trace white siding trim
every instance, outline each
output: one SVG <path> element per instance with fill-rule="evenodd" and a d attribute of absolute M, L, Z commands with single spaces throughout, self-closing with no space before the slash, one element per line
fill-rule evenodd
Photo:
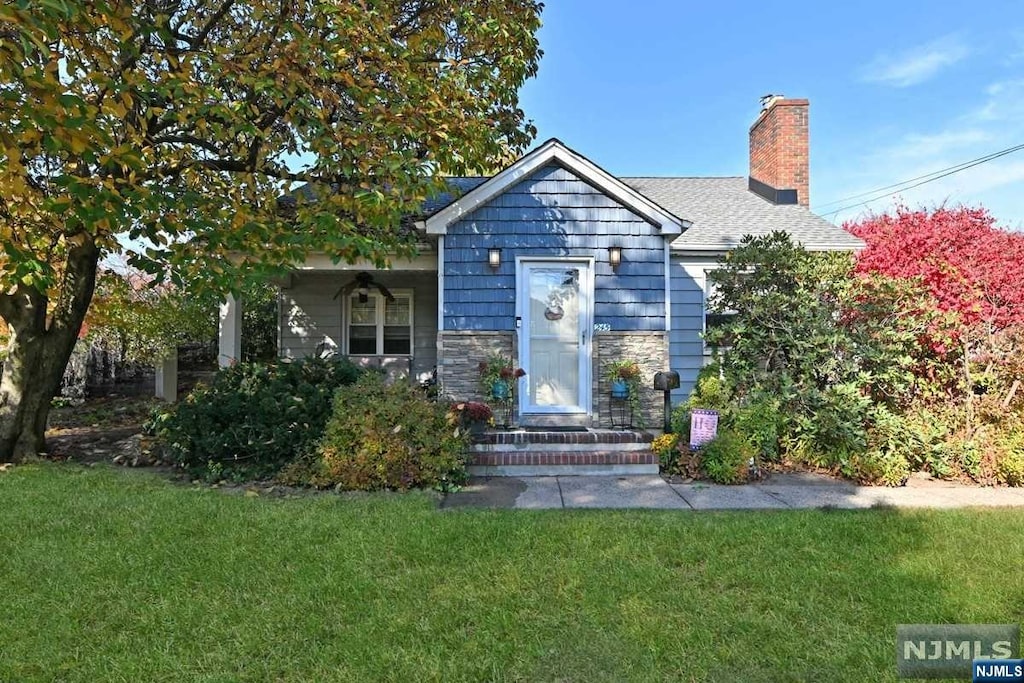
<path fill-rule="evenodd" d="M 670 333 L 672 329 L 671 302 L 671 293 L 672 287 L 671 272 L 670 243 L 666 239 L 664 249 L 664 268 L 665 290 L 665 329 L 666 333 Z"/>
<path fill-rule="evenodd" d="M 227 367 L 241 360 L 242 300 L 229 293 L 224 301 L 220 304 L 219 313 L 218 346 L 218 363 L 220 367 Z"/>
<path fill-rule="evenodd" d="M 283 295 L 282 288 L 278 286 L 277 291 L 276 302 L 277 320 L 276 331 L 278 358 L 284 358 L 284 342 L 283 338 L 284 334 L 283 299 Z"/>
<path fill-rule="evenodd" d="M 444 324 L 444 309 L 445 273 L 445 236 L 441 234 L 438 238 L 437 267 L 437 280 L 438 292 L 437 297 L 438 301 L 437 308 L 437 329 L 439 333 L 445 329 Z"/>

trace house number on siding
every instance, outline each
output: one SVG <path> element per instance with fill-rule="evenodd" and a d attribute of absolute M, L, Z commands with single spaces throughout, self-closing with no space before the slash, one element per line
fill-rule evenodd
<path fill-rule="evenodd" d="M 610 332 L 612 328 L 611 329 L 611 324 L 607 323 L 594 323 L 594 332 Z"/>

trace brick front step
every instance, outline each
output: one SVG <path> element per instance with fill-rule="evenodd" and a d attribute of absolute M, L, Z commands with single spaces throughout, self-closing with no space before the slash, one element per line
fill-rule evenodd
<path fill-rule="evenodd" d="M 477 452 L 470 454 L 469 465 L 493 467 L 498 466 L 553 466 L 586 465 L 658 465 L 658 458 L 651 451 L 629 451 L 625 452 L 613 451 L 566 452 L 562 451 L 550 452 L 539 451 L 523 452 Z"/>
<path fill-rule="evenodd" d="M 593 446 L 604 444 L 649 444 L 654 437 L 647 432 L 607 430 L 594 430 L 565 432 L 555 431 L 533 431 L 517 430 L 515 431 L 493 431 L 487 432 L 477 438 L 475 443 L 485 446 L 518 446 L 535 445 L 539 447 L 551 444 Z"/>

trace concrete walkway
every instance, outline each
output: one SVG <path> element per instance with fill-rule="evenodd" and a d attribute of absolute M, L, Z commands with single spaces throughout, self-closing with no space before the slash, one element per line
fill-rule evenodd
<path fill-rule="evenodd" d="M 474 479 L 461 491 L 446 498 L 441 507 L 478 507 L 535 509 L 558 508 L 627 508 L 697 510 L 730 509 L 860 508 L 882 507 L 953 508 L 979 506 L 1024 506 L 1024 488 L 985 488 L 930 481 L 912 481 L 910 486 L 895 488 L 859 486 L 819 475 L 795 473 L 774 475 L 766 481 L 745 485 L 727 486 L 704 483 L 669 483 L 657 475 L 633 476 L 573 476 L 506 478 L 502 477 Z"/>

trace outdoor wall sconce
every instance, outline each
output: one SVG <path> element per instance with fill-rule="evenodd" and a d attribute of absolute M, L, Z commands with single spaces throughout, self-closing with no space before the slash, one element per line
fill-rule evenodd
<path fill-rule="evenodd" d="M 488 263 L 490 267 L 496 269 L 500 266 L 501 262 L 501 250 L 498 248 L 492 248 L 488 250 Z"/>
<path fill-rule="evenodd" d="M 621 264 L 622 256 L 622 248 L 618 246 L 613 246 L 608 248 L 609 254 L 609 262 L 612 268 L 615 269 Z"/>

